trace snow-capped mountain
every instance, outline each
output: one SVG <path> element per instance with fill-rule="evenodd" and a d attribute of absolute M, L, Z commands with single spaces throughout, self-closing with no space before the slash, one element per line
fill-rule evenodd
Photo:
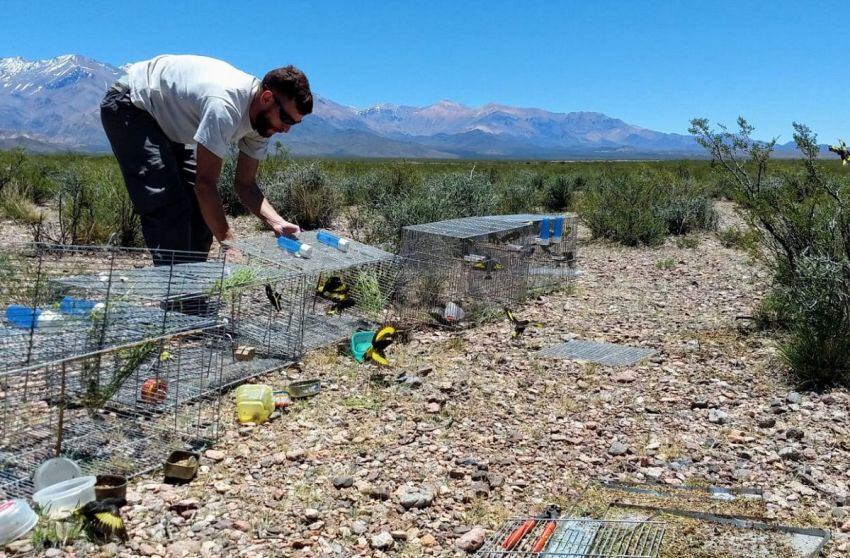
<path fill-rule="evenodd" d="M 468 107 L 446 99 L 423 108 L 381 103 L 365 109 L 341 105 L 317 94 L 313 114 L 289 134 L 278 137 L 295 155 L 354 157 L 515 157 L 519 158 L 584 157 L 607 158 L 684 156 L 701 153 L 691 137 L 648 130 L 596 112 L 556 113 L 534 108 L 520 108 L 496 104 Z M 29 147 L 106 151 L 108 147 L 100 123 L 98 105 L 106 89 L 125 70 L 83 56 L 65 55 L 50 60 L 28 61 L 18 57 L 0 59 L 0 146 L 14 145 L 17 137 Z"/>

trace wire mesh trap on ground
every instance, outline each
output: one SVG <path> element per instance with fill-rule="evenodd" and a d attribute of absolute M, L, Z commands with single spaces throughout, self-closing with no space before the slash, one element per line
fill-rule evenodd
<path fill-rule="evenodd" d="M 236 246 L 248 256 L 249 266 L 260 265 L 275 267 L 288 276 L 301 279 L 301 296 L 288 297 L 293 305 L 303 303 L 303 312 L 300 318 L 288 323 L 287 328 L 298 336 L 298 350 L 288 356 L 296 356 L 311 349 L 332 344 L 349 337 L 358 329 L 367 328 L 384 318 L 388 302 L 395 289 L 400 272 L 397 257 L 390 253 L 352 240 L 346 252 L 318 242 L 316 230 L 299 233 L 298 240 L 313 247 L 310 258 L 296 256 L 279 247 L 275 239 L 269 236 L 263 236 L 240 240 Z M 256 300 L 266 299 L 266 306 L 270 305 L 266 295 L 254 294 Z M 287 312 L 286 296 L 284 296 L 283 313 Z M 255 321 L 255 327 L 268 327 Z"/>
<path fill-rule="evenodd" d="M 220 296 L 215 285 L 222 279 L 224 259 L 214 258 L 206 262 L 181 263 L 170 266 L 145 267 L 150 260 L 147 251 L 121 248 L 23 244 L 0 247 L 0 366 L 0 370 L 12 370 L 45 364 L 185 331 L 213 326 L 216 322 Z M 172 252 L 171 259 L 182 262 L 186 253 Z"/>
<path fill-rule="evenodd" d="M 136 475 L 162 464 L 169 450 L 209 445 L 218 437 L 220 388 L 223 383 L 222 372 L 227 359 L 232 359 L 230 345 L 220 327 L 177 334 L 170 337 L 138 342 L 110 350 L 20 370 L 0 372 L 0 490 L 6 496 L 27 496 L 32 489 L 30 480 L 36 467 L 47 458 L 63 455 L 75 460 L 86 472 Z"/>
<path fill-rule="evenodd" d="M 572 340 L 567 342 L 546 348 L 536 352 L 537 356 L 553 358 L 558 358 L 591 362 L 609 366 L 631 366 L 656 353 L 653 349 L 626 346 L 616 344 L 583 340 Z"/>
<path fill-rule="evenodd" d="M 566 518 L 536 521 L 533 528 L 525 534 L 519 543 L 509 549 L 505 549 L 505 543 L 515 531 L 532 518 L 518 518 L 507 521 L 500 530 L 490 537 L 476 554 L 480 558 L 540 557 L 563 558 L 657 558 L 665 533 L 665 523 L 651 521 L 616 521 Z M 555 524 L 554 531 L 541 547 L 535 548 L 548 526 Z"/>

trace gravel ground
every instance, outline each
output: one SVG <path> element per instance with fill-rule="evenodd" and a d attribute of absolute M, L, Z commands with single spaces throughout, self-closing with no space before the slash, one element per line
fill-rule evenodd
<path fill-rule="evenodd" d="M 797 392 L 787 380 L 771 339 L 738 328 L 766 288 L 767 273 L 741 252 L 722 247 L 713 234 L 700 236 L 696 248 L 680 247 L 673 239 L 658 249 L 631 249 L 588 239 L 584 230 L 578 257 L 583 274 L 571 292 L 542 297 L 516 309 L 519 316 L 544 323 L 514 343 L 507 321 L 454 332 L 427 329 L 413 333 L 411 343 L 390 347 L 391 370 L 359 365 L 333 347 L 309 354 L 298 366 L 259 379 L 276 387 L 298 378 L 319 377 L 324 382 L 321 395 L 290 407 L 279 419 L 259 426 L 239 427 L 232 418 L 233 394 L 226 395 L 223 405 L 226 432 L 220 445 L 206 453 L 197 479 L 184 487 L 162 484 L 159 474 L 139 478 L 130 486 L 125 514 L 131 541 L 96 549 L 83 542 L 65 550 L 78 556 L 462 556 L 509 515 L 529 514 L 551 501 L 567 506 L 592 480 L 603 479 L 761 487 L 765 494 L 764 518 L 829 529 L 833 536 L 823 555 L 833 558 L 850 555 L 850 509 L 840 505 L 850 490 L 850 396 L 845 389 L 821 393 Z M 633 367 L 615 368 L 532 356 L 533 351 L 574 337 L 655 348 L 657 355 Z M 725 227 L 735 223 L 727 204 L 722 206 Z"/>

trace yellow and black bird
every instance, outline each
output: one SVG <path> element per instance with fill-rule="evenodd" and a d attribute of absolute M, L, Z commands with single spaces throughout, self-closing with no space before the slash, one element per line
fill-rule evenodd
<path fill-rule="evenodd" d="M 388 346 L 394 342 L 396 338 L 397 332 L 396 328 L 390 325 L 380 326 L 373 337 L 370 348 L 365 352 L 365 357 L 379 365 L 388 366 L 389 362 L 385 352 Z"/>
<path fill-rule="evenodd" d="M 331 276 L 326 279 L 320 279 L 316 288 L 316 295 L 333 303 L 328 310 L 327 314 L 335 314 L 344 309 L 355 305 L 355 301 L 351 298 L 349 286 L 338 276 Z"/>
<path fill-rule="evenodd" d="M 500 271 L 504 269 L 504 265 L 498 260 L 490 256 L 483 258 L 472 263 L 472 268 L 477 271 L 482 271 L 486 272 L 485 278 L 488 279 L 492 278 L 492 271 Z"/>
<path fill-rule="evenodd" d="M 265 286 L 265 293 L 270 302 L 277 312 L 281 311 L 282 305 L 281 300 L 282 296 L 281 293 L 275 291 L 270 284 L 267 283 Z"/>
<path fill-rule="evenodd" d="M 829 151 L 836 153 L 840 157 L 842 161 L 842 165 L 847 165 L 850 160 L 850 151 L 844 141 L 839 140 L 839 146 L 829 146 Z"/>
<path fill-rule="evenodd" d="M 529 321 L 531 320 L 521 320 L 516 317 L 510 308 L 504 306 L 504 310 L 508 319 L 514 327 L 514 331 L 512 335 L 513 338 L 517 338 L 521 336 L 529 326 L 539 327 L 543 327 L 543 324 Z"/>
<path fill-rule="evenodd" d="M 123 543 L 128 540 L 126 526 L 120 514 L 120 508 L 127 503 L 124 499 L 109 498 L 101 501 L 89 502 L 75 512 L 83 518 L 84 528 L 91 539 L 100 542 L 108 542 L 116 535 Z"/>

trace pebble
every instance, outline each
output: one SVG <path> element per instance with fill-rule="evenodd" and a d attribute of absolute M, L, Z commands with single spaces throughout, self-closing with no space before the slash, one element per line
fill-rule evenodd
<path fill-rule="evenodd" d="M 799 460 L 801 456 L 798 450 L 789 446 L 787 446 L 780 449 L 778 453 L 779 457 L 784 460 L 790 460 L 795 461 Z"/>
<path fill-rule="evenodd" d="M 729 415 L 725 412 L 717 409 L 713 409 L 709 411 L 708 419 L 710 423 L 722 425 L 728 423 Z"/>
<path fill-rule="evenodd" d="M 764 417 L 759 420 L 758 425 L 761 428 L 773 428 L 776 424 L 776 419 L 773 417 Z"/>
<path fill-rule="evenodd" d="M 478 550 L 483 544 L 486 538 L 486 531 L 480 527 L 475 527 L 467 532 L 458 539 L 455 546 L 468 553 L 472 553 Z"/>
<path fill-rule="evenodd" d="M 629 450 L 628 446 L 618 441 L 614 441 L 610 446 L 608 450 L 608 453 L 613 456 L 621 456 L 626 454 Z"/>
<path fill-rule="evenodd" d="M 219 462 L 223 461 L 226 457 L 226 452 L 219 450 L 210 449 L 205 452 L 204 456 L 214 462 Z"/>
<path fill-rule="evenodd" d="M 349 476 L 338 476 L 333 478 L 332 482 L 334 487 L 338 489 L 348 488 L 354 486 L 354 481 L 353 477 Z"/>
<path fill-rule="evenodd" d="M 426 534 L 419 538 L 420 546 L 427 547 L 432 547 L 437 545 L 437 540 L 430 534 Z"/>
<path fill-rule="evenodd" d="M 381 550 L 390 549 L 394 544 L 394 540 L 391 533 L 384 531 L 377 535 L 373 536 L 370 541 L 370 546 L 374 549 Z"/>

